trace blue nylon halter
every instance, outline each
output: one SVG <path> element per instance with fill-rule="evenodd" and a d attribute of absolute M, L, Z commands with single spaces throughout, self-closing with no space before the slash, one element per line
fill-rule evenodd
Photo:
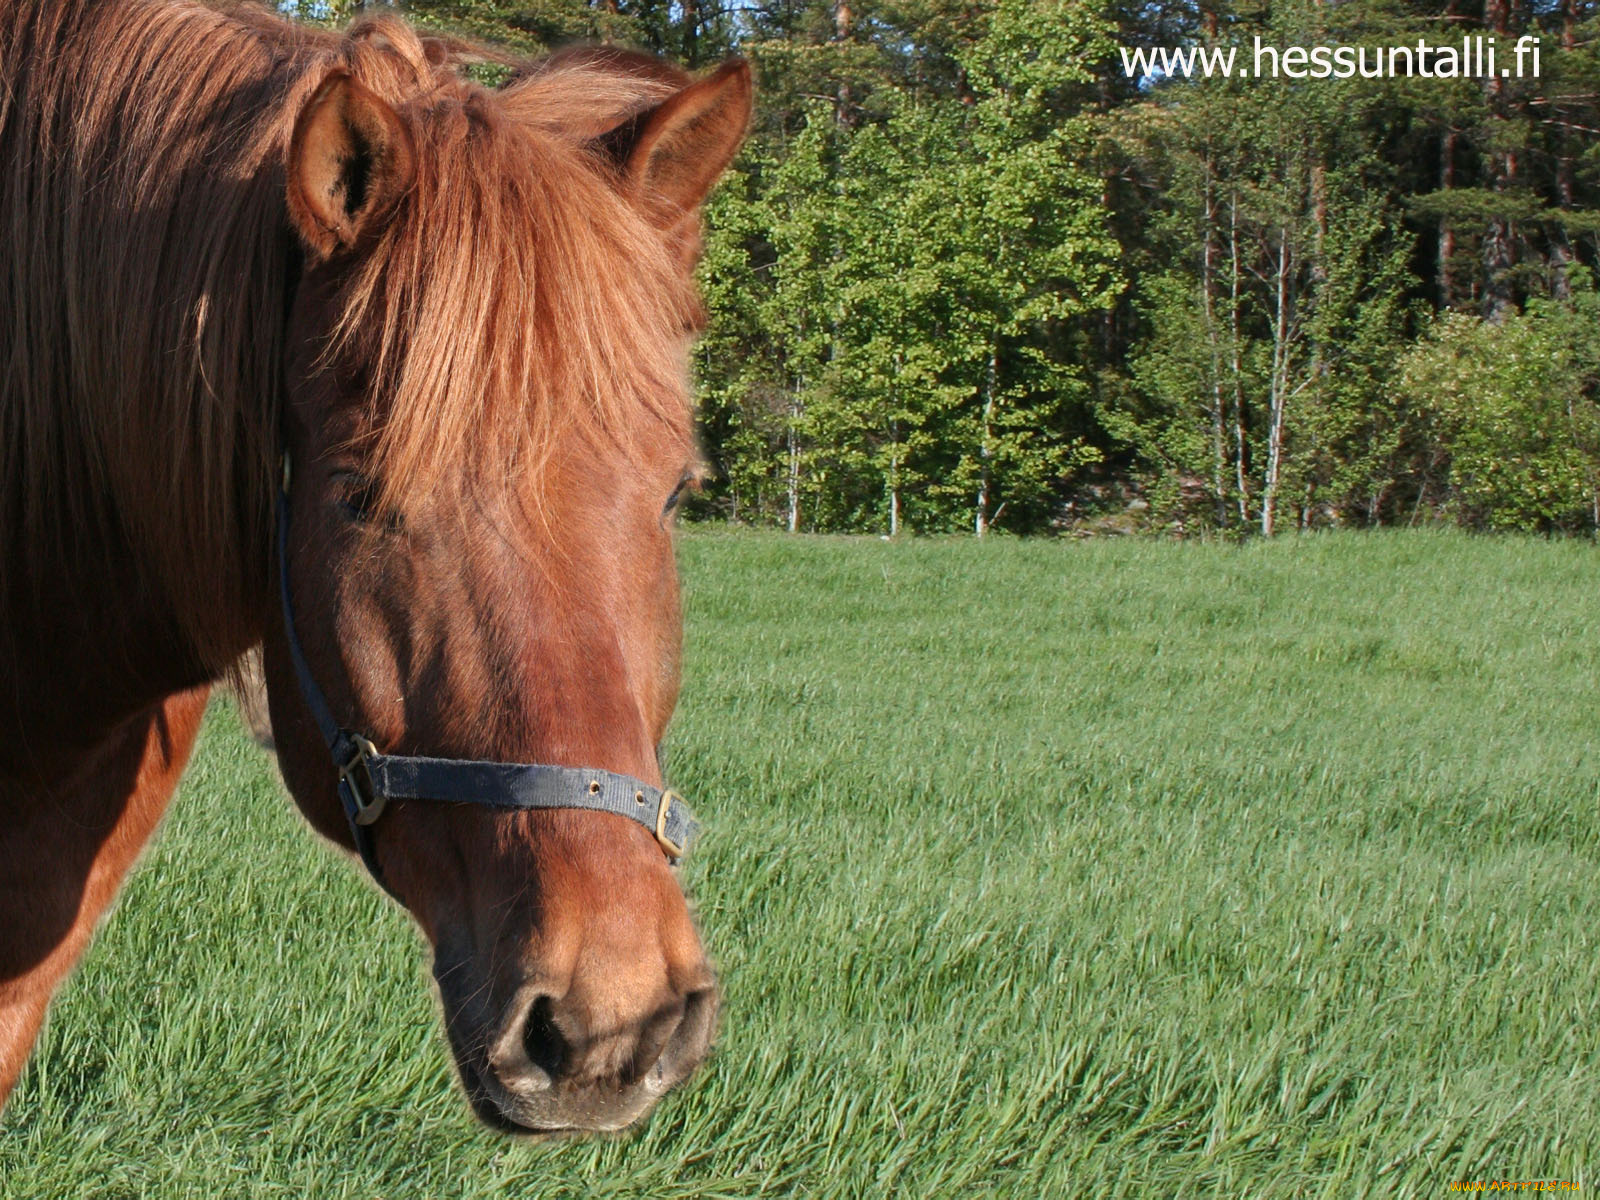
<path fill-rule="evenodd" d="M 367 737 L 342 727 L 334 718 L 304 656 L 296 631 L 288 578 L 287 555 L 289 525 L 288 462 L 285 457 L 285 482 L 279 491 L 276 507 L 279 584 L 286 640 L 300 690 L 330 752 L 339 776 L 338 791 L 356 848 L 373 878 L 392 895 L 376 858 L 372 829 L 391 799 L 470 804 L 501 810 L 565 808 L 607 812 L 633 820 L 648 829 L 673 863 L 685 854 L 699 828 L 682 797 L 670 789 L 660 789 L 632 777 L 599 769 L 381 754 Z"/>

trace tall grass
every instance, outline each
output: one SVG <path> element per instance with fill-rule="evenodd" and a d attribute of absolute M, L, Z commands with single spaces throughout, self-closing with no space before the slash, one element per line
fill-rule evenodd
<path fill-rule="evenodd" d="M 0 1194 L 7 1197 L 972 1196 L 1427 1196 L 1460 1179 L 1574 1179 L 1589 1186 L 1600 1137 L 1600 645 L 1595 636 L 1600 557 L 1592 545 L 1419 533 L 1311 537 L 1261 544 L 883 542 L 692 533 L 682 544 L 689 622 L 685 698 L 668 747 L 671 772 L 709 827 L 684 873 L 725 982 L 723 1030 L 710 1065 L 635 1135 L 583 1142 L 512 1143 L 474 1127 L 454 1090 L 419 944 L 406 919 L 304 830 L 228 714 L 217 710 L 164 831 L 60 1003 L 0 1130 Z"/>

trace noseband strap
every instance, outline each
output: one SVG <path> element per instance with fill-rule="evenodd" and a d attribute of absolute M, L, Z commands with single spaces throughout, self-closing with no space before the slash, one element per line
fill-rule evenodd
<path fill-rule="evenodd" d="M 343 728 L 333 716 L 305 658 L 296 630 L 287 569 L 289 508 L 287 487 L 279 490 L 276 507 L 280 595 L 287 645 L 300 689 L 338 770 L 338 792 L 358 852 L 374 879 L 387 890 L 375 853 L 373 827 L 391 799 L 470 804 L 505 811 L 536 809 L 580 809 L 618 814 L 645 826 L 674 863 L 685 854 L 699 828 L 682 797 L 670 789 L 660 789 L 632 777 L 608 771 L 543 764 L 521 764 L 381 754 L 368 738 Z"/>

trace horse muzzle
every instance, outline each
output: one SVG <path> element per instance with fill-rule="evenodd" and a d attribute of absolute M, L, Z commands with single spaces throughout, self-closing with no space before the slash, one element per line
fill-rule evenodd
<path fill-rule="evenodd" d="M 437 969 L 451 1046 L 470 1102 L 479 1119 L 502 1132 L 543 1133 L 621 1131 L 648 1113 L 665 1093 L 688 1077 L 704 1059 L 714 1037 L 718 995 L 709 968 L 688 989 L 627 987 L 626 982 L 596 989 L 575 985 L 558 995 L 543 981 L 524 984 L 496 1018 L 488 1019 L 468 995 L 455 995 L 448 981 L 462 974 Z"/>

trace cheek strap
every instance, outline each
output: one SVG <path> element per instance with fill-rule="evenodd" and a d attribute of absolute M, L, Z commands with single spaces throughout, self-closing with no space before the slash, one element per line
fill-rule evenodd
<path fill-rule="evenodd" d="M 289 528 L 288 457 L 284 457 L 284 479 L 276 503 L 278 576 L 286 642 L 299 688 L 327 746 L 338 776 L 338 792 L 357 850 L 373 878 L 392 896 L 376 858 L 373 828 L 391 800 L 470 804 L 502 811 L 537 809 L 576 809 L 611 813 L 632 820 L 646 828 L 674 864 L 685 855 L 699 828 L 682 796 L 670 789 L 661 789 L 630 776 L 593 768 L 381 754 L 367 737 L 346 728 L 335 720 L 305 658 L 297 634 L 289 584 L 287 554 Z"/>

